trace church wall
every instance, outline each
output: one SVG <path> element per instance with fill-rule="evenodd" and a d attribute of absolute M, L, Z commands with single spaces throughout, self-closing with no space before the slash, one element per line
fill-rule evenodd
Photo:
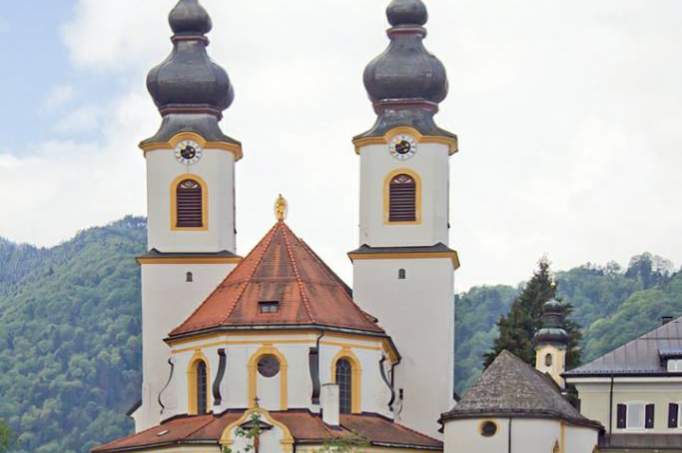
<path fill-rule="evenodd" d="M 378 318 L 382 326 L 393 339 L 402 357 L 402 361 L 396 369 L 396 390 L 404 389 L 404 398 L 402 405 L 398 401 L 397 408 L 403 407 L 397 420 L 412 428 L 440 439 L 437 415 L 451 409 L 453 404 L 454 330 L 454 299 L 453 295 L 454 273 L 452 261 L 447 258 L 433 259 L 359 260 L 354 261 L 354 298 L 360 306 Z M 398 279 L 398 269 L 405 269 L 407 278 L 403 281 Z"/>
<path fill-rule="evenodd" d="M 408 246 L 431 246 L 439 243 L 448 244 L 449 231 L 448 227 L 449 201 L 449 150 L 447 145 L 419 143 L 416 155 L 407 161 L 400 161 L 391 156 L 388 145 L 369 145 L 361 149 L 361 168 L 360 227 L 359 242 L 373 247 Z M 421 181 L 421 200 L 417 200 L 421 208 L 421 223 L 408 225 L 386 225 L 385 220 L 385 187 L 386 177 L 394 171 L 403 168 L 408 169 L 416 173 Z"/>
<path fill-rule="evenodd" d="M 682 428 L 674 429 L 668 428 L 668 403 L 682 403 L 682 394 L 681 390 L 682 378 L 662 378 L 618 378 L 614 379 L 612 421 L 611 427 L 613 433 L 643 432 L 665 434 L 682 433 Z M 578 383 L 574 378 L 568 381 L 576 384 L 581 404 L 581 413 L 587 418 L 598 421 L 608 430 L 609 426 L 610 400 L 610 377 L 600 379 L 591 379 L 592 383 Z M 654 422 L 654 429 L 617 429 L 617 405 L 631 402 L 640 402 L 655 405 Z"/>
<path fill-rule="evenodd" d="M 235 266 L 234 264 L 142 264 L 141 269 L 142 295 L 142 306 L 143 376 L 142 406 L 135 414 L 136 430 L 141 430 L 159 423 L 160 406 L 157 401 L 158 394 L 167 382 L 170 368 L 167 362 L 171 351 L 163 340 L 176 327 L 210 294 Z M 193 282 L 189 283 L 185 280 L 187 272 L 192 272 Z"/>
<path fill-rule="evenodd" d="M 571 426 L 558 420 L 544 419 L 515 418 L 511 420 L 511 437 L 510 433 L 510 420 L 506 418 L 489 418 L 485 419 L 474 418 L 453 420 L 446 423 L 444 433 L 445 453 L 501 453 L 505 452 L 518 453 L 591 453 L 598 442 L 598 432 L 593 429 Z M 481 425 L 486 421 L 493 421 L 497 426 L 497 432 L 491 437 L 484 437 L 481 433 Z"/>
<path fill-rule="evenodd" d="M 209 149 L 204 151 L 203 158 L 197 163 L 188 167 L 177 162 L 174 150 L 159 150 L 146 153 L 147 164 L 148 210 L 148 249 L 156 249 L 164 253 L 179 252 L 213 252 L 226 251 L 235 252 L 234 166 L 235 162 L 233 153 L 221 150 Z M 208 192 L 208 229 L 201 231 L 173 231 L 171 219 L 171 194 L 173 181 L 184 174 L 197 175 L 206 183 Z"/>

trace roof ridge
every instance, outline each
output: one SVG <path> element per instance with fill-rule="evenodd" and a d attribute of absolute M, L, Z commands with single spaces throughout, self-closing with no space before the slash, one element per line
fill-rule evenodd
<path fill-rule="evenodd" d="M 293 255 L 292 247 L 287 234 L 287 230 L 291 235 L 295 236 L 285 223 L 281 222 L 285 229 L 285 233 L 283 236 L 286 247 L 287 253 L 295 275 L 297 284 L 301 293 L 302 300 L 307 313 L 308 318 L 310 322 L 314 322 L 317 320 L 313 317 L 308 295 L 303 282 L 295 259 Z"/>
<path fill-rule="evenodd" d="M 223 318 L 223 322 L 227 320 L 232 314 L 250 282 L 252 278 L 265 256 L 267 251 L 272 243 L 280 223 L 276 223 L 271 229 L 261 242 L 253 249 L 252 254 L 262 243 L 263 247 L 263 250 L 258 259 L 254 264 L 253 267 L 249 273 L 249 277 L 244 282 L 240 284 L 240 288 L 238 294 L 234 297 L 233 302 L 227 313 Z M 247 257 L 251 255 L 247 255 Z"/>

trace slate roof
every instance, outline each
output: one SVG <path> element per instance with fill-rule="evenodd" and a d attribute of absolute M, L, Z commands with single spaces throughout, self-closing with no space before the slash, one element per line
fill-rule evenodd
<path fill-rule="evenodd" d="M 443 415 L 443 420 L 470 418 L 503 416 L 508 417 L 542 418 L 559 419 L 575 425 L 586 426 L 601 430 L 601 425 L 582 416 L 562 395 L 558 387 L 551 378 L 539 372 L 508 351 L 503 351 L 485 371 L 474 385 L 467 391 L 454 409 Z"/>
<path fill-rule="evenodd" d="M 664 451 L 671 450 L 678 451 L 682 450 L 682 435 L 678 434 L 613 434 L 603 436 L 600 440 L 599 447 L 601 451 L 619 450 L 620 451 L 626 449 L 630 451 L 636 451 L 640 450 L 647 451 Z"/>
<path fill-rule="evenodd" d="M 354 433 L 358 434 L 375 446 L 394 446 L 414 449 L 443 451 L 442 442 L 412 430 L 381 416 L 372 414 L 352 415 L 341 415 L 341 428 L 333 428 L 323 423 L 320 416 L 305 410 L 292 410 L 284 412 L 271 412 L 270 415 L 277 421 L 287 426 L 297 444 L 316 444 L 350 435 Z M 172 419 L 160 425 L 128 437 L 94 448 L 92 453 L 108 453 L 183 445 L 195 445 L 199 444 L 216 445 L 226 427 L 240 418 L 244 410 L 226 412 L 219 415 L 185 416 Z"/>
<path fill-rule="evenodd" d="M 364 312 L 353 302 L 350 289 L 302 240 L 297 237 L 284 222 L 278 222 L 205 301 L 178 327 L 171 334 L 171 338 L 212 330 L 259 327 L 274 328 L 308 327 L 336 329 L 385 337 L 385 332 L 376 324 L 376 320 Z M 260 313 L 259 301 L 279 301 L 279 310 L 275 313 Z"/>
<path fill-rule="evenodd" d="M 666 365 L 662 359 L 671 353 L 682 350 L 682 317 L 659 327 L 587 364 L 565 373 L 565 378 L 576 377 L 622 375 L 668 375 L 681 373 L 667 373 Z"/>

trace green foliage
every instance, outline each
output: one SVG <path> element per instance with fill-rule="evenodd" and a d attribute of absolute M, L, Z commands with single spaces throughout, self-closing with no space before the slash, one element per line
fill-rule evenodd
<path fill-rule="evenodd" d="M 0 245 L 0 269 L 6 269 L 7 259 L 14 272 L 0 272 L 0 413 L 17 435 L 13 452 L 85 452 L 95 445 L 129 434 L 133 424 L 124 414 L 139 396 L 141 361 L 139 271 L 133 258 L 145 252 L 146 226 L 143 219 L 129 217 L 106 227 L 91 229 L 78 234 L 73 240 L 49 250 L 40 250 L 27 246 Z"/>
<path fill-rule="evenodd" d="M 14 441 L 14 434 L 11 429 L 4 420 L 0 419 L 0 453 L 3 453 L 9 450 L 12 445 Z"/>

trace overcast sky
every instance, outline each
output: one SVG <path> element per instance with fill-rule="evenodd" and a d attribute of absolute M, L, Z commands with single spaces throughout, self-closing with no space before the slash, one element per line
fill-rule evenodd
<path fill-rule="evenodd" d="M 515 283 L 528 277 L 541 255 L 548 255 L 557 271 L 588 262 L 626 261 L 645 250 L 682 263 L 682 57 L 682 2 L 676 0 L 430 0 L 427 47 L 446 64 L 452 89 L 437 118 L 439 125 L 460 135 L 461 152 L 452 158 L 452 247 L 458 249 L 463 265 L 456 278 L 458 291 L 480 284 Z M 0 113 L 0 235 L 14 241 L 50 246 L 72 237 L 78 230 L 108 223 L 130 213 L 143 215 L 146 211 L 144 161 L 136 143 L 154 133 L 161 121 L 144 86 L 146 72 L 166 57 L 171 47 L 166 17 L 176 0 L 37 0 L 11 3 L 0 18 L 0 51 L 4 61 L 0 87 L 3 103 Z M 349 140 L 370 127 L 375 117 L 360 80 L 365 65 L 387 47 L 385 10 L 388 0 L 202 0 L 215 21 L 209 54 L 229 71 L 238 97 L 222 123 L 225 133 L 243 141 L 245 157 L 237 166 L 238 251 L 245 254 L 275 221 L 271 206 L 280 191 L 290 202 L 289 224 L 348 282 L 352 272 L 345 253 L 357 246 L 359 161 Z"/>

